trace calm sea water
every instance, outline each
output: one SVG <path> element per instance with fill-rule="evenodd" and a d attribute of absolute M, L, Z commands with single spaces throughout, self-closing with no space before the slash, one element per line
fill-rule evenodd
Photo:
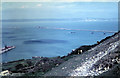
<path fill-rule="evenodd" d="M 8 45 L 8 46 L 12 46 L 12 45 L 16 46 L 16 48 L 8 52 L 3 54 L 2 57 L 3 62 L 11 61 L 15 60 L 24 59 L 30 58 L 34 56 L 39 56 L 50 57 L 67 55 L 69 53 L 74 49 L 79 47 L 82 45 L 88 45 L 93 44 L 102 39 L 113 34 L 114 33 L 108 33 L 104 34 L 103 32 L 94 32 L 91 34 L 93 32 L 88 31 L 82 31 L 68 30 L 50 29 L 43 29 L 38 27 L 48 27 L 55 28 L 53 27 L 60 28 L 79 29 L 99 30 L 106 30 L 117 31 L 118 27 L 117 22 L 115 21 L 100 21 L 88 22 L 84 22 L 76 21 L 78 22 L 72 21 L 39 21 L 37 22 L 33 21 L 30 22 L 3 22 L 2 29 L 3 29 L 2 32 L 3 37 L 2 38 L 4 43 Z M 75 32 L 76 33 L 71 33 L 71 32 Z"/>

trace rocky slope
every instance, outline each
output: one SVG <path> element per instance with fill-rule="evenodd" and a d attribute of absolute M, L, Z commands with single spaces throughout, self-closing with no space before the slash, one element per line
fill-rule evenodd
<path fill-rule="evenodd" d="M 91 76 L 106 75 L 102 73 L 106 73 L 110 71 L 115 70 L 116 65 L 119 65 L 120 63 L 120 32 L 119 32 L 117 33 L 112 36 L 108 37 L 105 39 L 104 39 L 100 42 L 98 42 L 98 46 L 97 44 L 94 48 L 92 48 L 89 50 L 79 55 L 77 55 L 77 56 L 70 59 L 62 64 L 58 67 L 57 67 L 45 74 L 45 76 Z M 118 70 L 119 75 L 120 74 L 119 72 L 120 70 Z"/>
<path fill-rule="evenodd" d="M 94 76 L 92 75 L 99 76 L 97 75 L 102 76 L 120 76 L 119 73 L 120 75 L 120 31 L 112 36 L 107 37 L 99 42 L 98 40 L 97 44 L 91 45 L 84 45 L 74 50 L 66 56 L 60 57 L 61 56 L 51 58 L 43 57 L 34 57 L 31 59 L 24 59 L 10 62 L 6 63 L 2 63 L 2 68 L 4 72 L 4 70 L 8 70 L 13 74 L 10 76 L 19 76 L 13 73 L 17 73 L 18 74 L 25 73 L 21 75 L 28 76 L 43 76 L 41 75 L 48 76 Z"/>

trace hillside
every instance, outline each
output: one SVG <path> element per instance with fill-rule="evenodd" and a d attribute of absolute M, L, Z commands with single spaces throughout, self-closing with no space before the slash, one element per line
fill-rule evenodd
<path fill-rule="evenodd" d="M 59 57 L 61 56 L 49 58 L 47 57 L 42 57 L 36 56 L 38 57 L 32 57 L 32 59 L 24 59 L 13 61 L 12 61 L 5 63 L 2 64 L 2 69 L 3 71 L 8 70 L 11 72 L 10 76 L 95 76 L 120 76 L 120 32 L 118 32 L 111 36 L 107 37 L 96 44 L 92 45 L 85 45 L 81 46 L 78 48 L 69 53 L 67 56 Z M 82 53 L 81 51 L 82 49 Z"/>
<path fill-rule="evenodd" d="M 113 74 L 111 75 L 118 76 L 120 73 L 119 67 L 120 65 L 120 32 L 117 33 L 116 32 L 113 36 L 107 37 L 108 38 L 102 40 L 99 44 L 87 51 L 70 59 L 59 66 L 46 73 L 45 76 L 95 76 L 93 75 L 97 76 L 102 75 L 102 76 L 106 76 L 107 75 L 108 77 L 111 72 Z M 117 68 L 119 70 L 116 70 L 116 66 Z M 118 72 L 113 72 L 116 71 Z"/>

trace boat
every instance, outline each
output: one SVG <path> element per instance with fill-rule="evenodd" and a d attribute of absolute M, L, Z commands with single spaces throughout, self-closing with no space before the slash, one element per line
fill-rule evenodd
<path fill-rule="evenodd" d="M 0 54 L 7 52 L 15 48 L 15 46 L 6 46 L 3 48 L 2 49 Z"/>

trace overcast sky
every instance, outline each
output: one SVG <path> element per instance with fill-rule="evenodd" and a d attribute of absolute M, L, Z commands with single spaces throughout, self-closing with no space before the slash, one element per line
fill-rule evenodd
<path fill-rule="evenodd" d="M 2 4 L 2 18 L 5 19 L 33 19 L 50 18 L 117 18 L 118 16 L 118 3 L 116 2 L 77 2 L 75 0 L 73 0 L 74 1 L 75 1 L 75 2 L 4 2 Z M 94 0 L 90 0 L 88 1 L 92 1 Z M 52 1 L 54 0 L 49 0 Z"/>

